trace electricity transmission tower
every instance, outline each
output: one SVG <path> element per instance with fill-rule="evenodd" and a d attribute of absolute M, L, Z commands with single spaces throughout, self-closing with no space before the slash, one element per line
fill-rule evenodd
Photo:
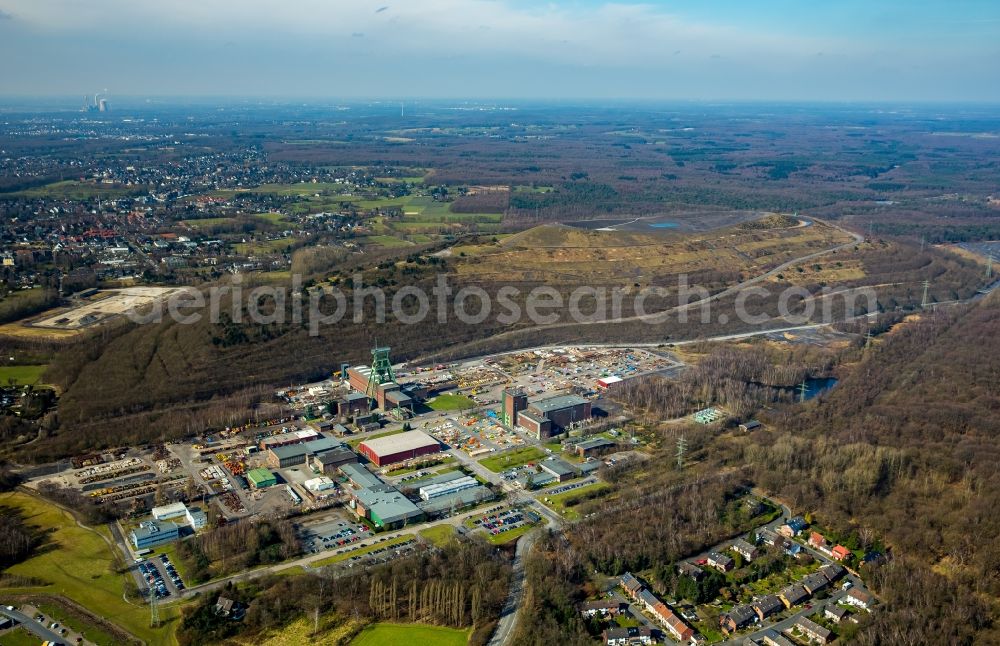
<path fill-rule="evenodd" d="M 676 459 L 677 467 L 680 471 L 684 468 L 685 456 L 687 449 L 687 442 L 685 436 L 681 435 L 677 440 L 676 451 Z"/>
<path fill-rule="evenodd" d="M 807 383 L 805 378 L 799 386 L 799 392 L 800 402 L 805 402 L 807 398 Z"/>
<path fill-rule="evenodd" d="M 923 283 L 923 294 L 921 304 L 921 308 L 926 308 L 928 304 L 928 292 L 930 281 L 926 279 Z"/>
<path fill-rule="evenodd" d="M 987 257 L 986 279 L 989 280 L 993 277 L 993 255 L 990 253 Z"/>

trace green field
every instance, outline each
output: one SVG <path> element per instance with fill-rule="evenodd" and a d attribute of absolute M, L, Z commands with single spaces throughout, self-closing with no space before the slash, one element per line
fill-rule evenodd
<path fill-rule="evenodd" d="M 296 238 L 282 238 L 274 240 L 267 240 L 244 243 L 238 243 L 234 245 L 234 250 L 238 253 L 244 255 L 266 255 L 270 254 L 283 253 L 285 249 L 296 242 Z"/>
<path fill-rule="evenodd" d="M 92 622 L 76 616 L 70 616 L 65 609 L 50 602 L 34 603 L 38 610 L 53 620 L 57 621 L 69 630 L 82 634 L 88 640 L 93 642 L 99 646 L 115 646 L 118 640 L 113 636 Z M 2 644 L 6 645 L 5 641 L 0 640 Z"/>
<path fill-rule="evenodd" d="M 11 631 L 0 636 L 0 643 L 3 646 L 37 646 L 41 643 L 38 637 L 21 627 L 19 627 Z"/>
<path fill-rule="evenodd" d="M 480 461 L 481 466 L 498 473 L 515 466 L 519 466 L 531 462 L 535 462 L 545 457 L 546 454 L 536 447 L 524 447 L 488 457 Z"/>
<path fill-rule="evenodd" d="M 351 646 L 465 646 L 469 639 L 469 630 L 456 629 L 444 627 L 415 624 L 399 624 L 377 623 L 365 628 L 355 639 L 350 642 Z"/>
<path fill-rule="evenodd" d="M 390 248 L 411 246 L 412 243 L 397 237 L 389 235 L 374 235 L 366 237 L 366 240 L 371 243 Z"/>
<path fill-rule="evenodd" d="M 96 197 L 108 198 L 119 197 L 137 192 L 141 189 L 128 189 L 90 182 L 84 182 L 72 180 L 68 180 L 7 194 L 14 197 L 43 198 L 59 198 L 75 200 L 84 200 Z"/>
<path fill-rule="evenodd" d="M 455 530 L 451 525 L 445 524 L 441 524 L 429 527 L 418 531 L 419 535 L 426 540 L 438 546 L 443 546 L 454 540 L 455 534 Z"/>
<path fill-rule="evenodd" d="M 491 544 L 498 545 L 509 543 L 519 538 L 534 529 L 534 525 L 524 524 L 512 530 L 495 535 L 487 532 L 485 535 Z"/>
<path fill-rule="evenodd" d="M 566 518 L 573 520 L 577 519 L 578 515 L 575 510 L 566 506 L 567 502 L 595 492 L 611 488 L 608 484 L 601 482 L 597 482 L 592 484 L 577 488 L 564 493 L 546 496 L 544 490 L 539 494 L 538 498 L 547 506 Z"/>
<path fill-rule="evenodd" d="M 41 378 L 48 366 L 46 365 L 16 365 L 14 366 L 0 366 L 0 384 L 6 385 L 12 382 L 16 385 L 35 385 L 41 383 Z"/>
<path fill-rule="evenodd" d="M 180 614 L 177 605 L 161 605 L 159 613 L 165 625 L 155 630 L 149 627 L 149 611 L 146 605 L 135 601 L 126 601 L 123 597 L 127 580 L 126 576 L 115 572 L 116 564 L 106 529 L 96 530 L 78 526 L 74 517 L 69 513 L 47 502 L 20 492 L 0 493 L 0 504 L 20 509 L 30 525 L 49 530 L 46 539 L 48 545 L 36 555 L 7 569 L 8 574 L 47 581 L 48 585 L 34 587 L 0 588 L 0 594 L 61 594 L 80 604 L 96 615 L 116 624 L 152 645 L 174 643 L 174 622 Z"/>
<path fill-rule="evenodd" d="M 473 407 L 477 404 L 473 400 L 463 395 L 453 394 L 441 394 L 426 403 L 432 409 L 438 411 L 446 411 L 465 410 Z"/>

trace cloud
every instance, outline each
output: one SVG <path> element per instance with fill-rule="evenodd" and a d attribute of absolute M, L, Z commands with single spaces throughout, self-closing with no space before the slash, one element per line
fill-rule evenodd
<path fill-rule="evenodd" d="M 378 13 L 380 13 L 385 11 L 390 8 L 389 7 L 389 6 L 382 6 L 375 10 L 376 15 Z"/>
<path fill-rule="evenodd" d="M 14 15 L 10 13 L 1 8 L 0 9 L 0 20 L 9 21 L 14 19 Z"/>

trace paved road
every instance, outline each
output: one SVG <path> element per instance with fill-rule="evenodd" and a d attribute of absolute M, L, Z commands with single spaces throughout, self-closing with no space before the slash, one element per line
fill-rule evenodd
<path fill-rule="evenodd" d="M 37 622 L 32 618 L 16 610 L 8 610 L 5 608 L 0 608 L 0 613 L 21 624 L 24 628 L 37 636 L 43 641 L 48 641 L 58 643 L 65 643 L 63 637 L 45 627 Z"/>
<path fill-rule="evenodd" d="M 530 551 L 538 535 L 536 530 L 522 537 L 515 548 L 515 555 L 512 564 L 513 568 L 508 595 L 495 631 L 487 646 L 503 646 L 510 643 L 517 620 L 517 616 L 520 609 L 524 590 L 524 558 Z"/>

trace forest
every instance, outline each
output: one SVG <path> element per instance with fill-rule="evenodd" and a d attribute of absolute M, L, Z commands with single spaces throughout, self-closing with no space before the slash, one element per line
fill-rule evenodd
<path fill-rule="evenodd" d="M 592 595 L 585 573 L 592 566 L 611 574 L 626 568 L 652 567 L 660 587 L 676 589 L 671 563 L 698 550 L 703 536 L 717 538 L 738 528 L 738 524 L 721 524 L 727 491 L 752 484 L 803 513 L 845 543 L 865 550 L 886 550 L 888 562 L 865 569 L 865 578 L 884 602 L 851 639 L 858 644 L 982 644 L 999 642 L 1000 551 L 995 540 L 1000 524 L 993 509 L 1000 494 L 996 438 L 1000 432 L 1000 344 L 982 342 L 1000 335 L 1000 298 L 995 294 L 977 303 L 930 311 L 897 322 L 870 344 L 848 344 L 833 353 L 834 368 L 841 379 L 835 388 L 804 404 L 774 403 L 758 413 L 766 427 L 748 434 L 730 430 L 719 434 L 696 427 L 660 429 L 666 446 L 652 460 L 671 462 L 673 441 L 682 431 L 689 439 L 692 466 L 685 471 L 634 466 L 610 474 L 616 490 L 598 502 L 583 503 L 581 514 L 596 513 L 596 521 L 574 525 L 564 539 L 551 538 L 533 558 L 545 558 L 549 566 L 528 570 L 532 598 L 543 601 L 526 614 L 518 630 L 527 643 L 541 644 L 559 633 L 581 641 L 586 629 L 571 610 L 574 602 Z M 763 348 L 744 349 L 708 355 L 705 386 L 711 386 L 712 365 L 725 356 L 745 377 L 759 377 Z M 622 402 L 655 418 L 663 412 L 655 395 L 663 384 L 621 390 Z M 656 501 L 642 513 L 647 522 L 636 524 L 632 493 L 637 501 Z M 788 365 L 768 374 L 776 381 L 803 358 L 792 353 Z M 710 396 L 727 396 L 725 389 L 708 388 Z"/>
<path fill-rule="evenodd" d="M 216 617 L 213 610 L 216 596 L 210 595 L 186 609 L 178 634 L 179 643 L 184 646 L 216 642 L 239 633 L 243 638 L 281 627 L 302 616 L 312 617 L 316 613 L 333 617 L 341 624 L 353 623 L 357 631 L 367 622 L 380 620 L 421 622 L 456 627 L 474 627 L 471 645 L 480 646 L 486 643 L 506 598 L 506 581 L 510 574 L 509 559 L 484 541 L 451 542 L 444 547 L 336 579 L 328 578 L 321 570 L 299 575 L 263 579 L 238 587 L 229 586 L 222 593 L 249 606 L 245 619 L 239 623 Z"/>

